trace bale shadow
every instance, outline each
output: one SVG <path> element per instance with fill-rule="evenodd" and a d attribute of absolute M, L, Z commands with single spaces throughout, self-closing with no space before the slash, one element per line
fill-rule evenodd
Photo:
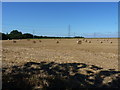
<path fill-rule="evenodd" d="M 119 82 L 120 84 L 120 71 L 116 71 L 111 69 L 109 70 L 104 70 L 104 69 L 94 65 L 89 65 L 82 63 L 61 63 L 63 64 L 52 62 L 42 62 L 38 63 L 34 62 L 29 62 L 21 66 L 14 66 L 10 68 L 3 68 L 2 72 L 3 74 L 3 78 L 2 76 L 3 82 L 3 90 L 42 90 L 47 90 L 51 89 L 60 90 L 76 90 L 74 89 L 80 90 L 82 87 L 82 90 L 88 90 L 94 88 L 118 88 L 120 87 Z"/>

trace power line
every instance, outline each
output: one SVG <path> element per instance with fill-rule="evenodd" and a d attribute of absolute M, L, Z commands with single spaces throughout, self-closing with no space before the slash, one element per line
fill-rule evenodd
<path fill-rule="evenodd" d="M 70 37 L 70 32 L 71 28 L 69 23 L 68 30 L 68 37 Z"/>
<path fill-rule="evenodd" d="M 33 30 L 33 38 L 34 40 L 34 36 L 35 30 Z"/>
<path fill-rule="evenodd" d="M 74 36 L 75 38 L 76 34 L 74 31 Z"/>
<path fill-rule="evenodd" d="M 96 37 L 96 33 L 94 31 L 94 39 Z"/>

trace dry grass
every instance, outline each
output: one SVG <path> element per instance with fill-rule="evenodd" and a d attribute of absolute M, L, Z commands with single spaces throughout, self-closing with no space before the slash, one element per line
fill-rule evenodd
<path fill-rule="evenodd" d="M 65 39 L 61 40 L 59 44 L 55 44 L 56 40 L 50 39 L 45 39 L 41 41 L 43 42 L 42 43 L 36 43 L 38 41 L 39 42 L 39 40 L 32 40 L 28 42 L 25 41 L 27 40 L 15 40 L 18 42 L 15 44 L 11 43 L 11 40 L 3 41 L 3 65 L 4 67 L 4 63 L 6 67 L 8 65 L 25 63 L 29 61 L 34 61 L 38 62 L 38 60 L 62 62 L 80 62 L 97 65 L 98 66 L 102 66 L 102 67 L 110 69 L 110 68 L 117 69 L 118 69 L 118 40 L 113 39 L 109 40 L 113 43 L 111 44 L 110 42 L 104 41 L 105 42 L 101 44 L 95 39 L 88 40 L 92 42 L 91 44 L 83 42 L 81 45 L 77 45 L 76 43 L 76 39 Z M 100 38 L 99 41 L 102 41 Z M 34 44 L 35 42 L 36 44 Z M 14 63 L 11 63 L 12 62 Z"/>
<path fill-rule="evenodd" d="M 81 46 L 76 44 L 76 39 L 61 39 L 60 44 L 55 44 L 56 40 L 52 39 L 44 39 L 43 38 L 42 43 L 38 43 L 34 44 L 33 42 L 39 42 L 39 40 L 35 39 L 37 40 L 31 40 L 27 43 L 26 40 L 16 40 L 17 42 L 15 45 L 11 40 L 3 41 L 3 48 L 2 52 L 3 52 L 2 58 L 3 68 L 3 72 L 4 88 L 8 90 L 11 88 L 16 87 L 24 89 L 34 90 L 37 89 L 39 90 L 40 88 L 44 89 L 57 88 L 55 87 L 60 88 L 60 86 L 64 88 L 64 90 L 69 89 L 85 87 L 112 87 L 112 86 L 116 87 L 118 86 L 116 82 L 120 80 L 118 74 L 119 74 L 118 69 L 118 40 L 116 39 L 109 39 L 112 43 L 112 44 L 105 39 L 104 43 L 101 44 L 102 39 L 96 40 L 98 39 L 87 39 L 87 40 L 92 42 L 91 44 L 83 42 L 82 42 Z M 78 40 L 82 40 L 84 39 L 80 39 Z M 91 79 L 90 81 L 88 80 Z M 108 82 L 110 81 L 111 83 Z"/>

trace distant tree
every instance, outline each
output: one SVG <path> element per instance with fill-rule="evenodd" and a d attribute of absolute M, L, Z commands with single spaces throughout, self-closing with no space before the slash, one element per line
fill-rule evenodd
<path fill-rule="evenodd" d="M 73 38 L 85 38 L 81 36 L 80 36 L 76 36 Z"/>
<path fill-rule="evenodd" d="M 2 33 L 0 31 L 0 40 L 2 40 Z"/>
<path fill-rule="evenodd" d="M 8 35 L 3 33 L 0 33 L 0 40 L 5 40 L 9 39 Z"/>
<path fill-rule="evenodd" d="M 29 33 L 25 33 L 24 35 L 23 33 L 23 37 L 26 39 L 27 38 L 33 38 L 33 35 Z"/>
<path fill-rule="evenodd" d="M 34 38 L 43 38 L 43 36 L 36 36 L 35 34 Z"/>
<path fill-rule="evenodd" d="M 10 39 L 22 39 L 23 37 L 23 36 L 22 32 L 19 32 L 18 30 L 15 30 L 11 31 L 9 35 Z"/>
<path fill-rule="evenodd" d="M 23 33 L 18 31 L 18 30 L 14 30 L 9 33 L 11 34 L 8 34 L 0 33 L 0 39 L 6 40 L 9 39 L 22 39 L 33 38 L 33 35 L 29 33 L 21 34 Z M 34 38 L 85 38 L 81 36 L 69 37 L 58 37 L 52 36 L 54 37 L 46 36 L 40 36 L 34 35 Z"/>

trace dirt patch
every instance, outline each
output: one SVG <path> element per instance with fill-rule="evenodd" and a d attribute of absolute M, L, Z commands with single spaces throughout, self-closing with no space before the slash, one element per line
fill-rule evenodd
<path fill-rule="evenodd" d="M 47 62 L 42 62 L 38 63 L 34 62 L 29 62 L 21 66 L 14 66 L 10 68 L 3 68 L 3 90 L 12 90 L 16 89 L 25 90 L 38 90 L 42 89 L 43 90 L 56 89 L 54 88 L 58 89 L 67 90 L 85 88 L 83 89 L 87 90 L 90 88 L 118 88 L 120 87 L 119 82 L 120 84 L 120 73 L 119 71 L 111 70 L 106 70 L 100 67 L 94 65 L 90 65 L 82 63 L 63 63 Z"/>

